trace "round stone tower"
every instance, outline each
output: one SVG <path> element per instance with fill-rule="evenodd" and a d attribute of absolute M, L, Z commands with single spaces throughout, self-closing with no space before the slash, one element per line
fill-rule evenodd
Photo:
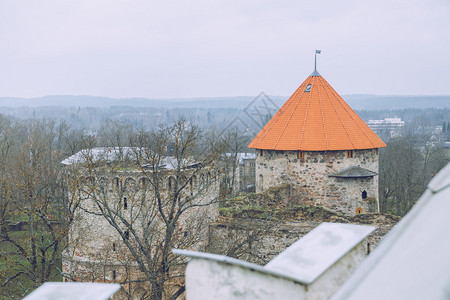
<path fill-rule="evenodd" d="M 260 192 L 272 187 L 287 183 L 291 184 L 293 196 L 301 204 L 321 205 L 333 210 L 351 215 L 379 211 L 378 192 L 378 148 L 387 146 L 349 106 L 320 74 L 315 70 L 301 85 L 257 135 L 248 147 L 256 149 L 256 191 Z"/>

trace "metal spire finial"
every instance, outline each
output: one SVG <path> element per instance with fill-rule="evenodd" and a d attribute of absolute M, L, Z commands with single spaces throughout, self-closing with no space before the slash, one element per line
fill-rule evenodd
<path fill-rule="evenodd" d="M 309 76 L 321 76 L 319 72 L 318 74 L 317 67 L 317 54 L 321 54 L 321 50 L 315 50 L 315 59 L 314 72 Z"/>

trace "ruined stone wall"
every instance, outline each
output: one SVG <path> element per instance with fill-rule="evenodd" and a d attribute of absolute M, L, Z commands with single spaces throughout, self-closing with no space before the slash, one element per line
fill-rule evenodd
<path fill-rule="evenodd" d="M 63 260 L 62 269 L 63 273 L 70 274 L 72 275 L 71 279 L 65 277 L 63 281 L 69 281 L 74 280 L 82 282 L 104 282 L 108 283 L 119 282 L 130 282 L 123 285 L 124 287 L 137 299 L 149 290 L 148 283 L 146 282 L 139 282 L 140 279 L 145 279 L 144 274 L 140 272 L 136 264 L 133 264 L 132 261 L 127 263 L 123 260 L 118 259 L 116 255 L 110 251 L 109 251 L 95 257 L 79 257 L 66 252 L 63 253 Z M 126 294 L 122 292 L 117 294 L 111 299 L 127 299 Z"/>
<path fill-rule="evenodd" d="M 261 219 L 249 218 L 230 218 L 220 217 L 217 223 L 210 224 L 209 229 L 209 242 L 207 250 L 209 252 L 219 254 L 230 254 L 241 259 L 258 264 L 264 265 L 299 239 L 319 225 L 324 222 L 351 223 L 361 225 L 370 225 L 378 227 L 366 240 L 364 243 L 366 253 L 369 254 L 379 243 L 387 232 L 398 222 L 400 218 L 388 215 L 380 214 L 365 214 L 347 218 L 341 215 L 337 215 L 325 210 L 304 207 L 291 217 L 298 219 L 296 220 L 291 219 L 282 221 L 269 221 Z M 238 250 L 234 250 L 237 246 L 241 246 Z"/>
<path fill-rule="evenodd" d="M 300 204 L 322 205 L 336 211 L 351 215 L 355 215 L 359 207 L 362 213 L 379 212 L 378 197 L 378 176 L 363 178 L 341 178 L 329 177 L 329 175 L 351 166 L 357 166 L 378 173 L 378 149 L 369 149 L 367 150 L 353 150 L 353 157 L 349 158 L 346 151 L 303 151 L 304 158 L 299 159 L 297 151 L 283 151 L 267 150 L 257 151 L 256 166 L 256 192 L 260 192 L 269 188 L 289 183 L 292 187 L 292 192 Z M 361 194 L 365 191 L 367 195 L 364 200 Z"/>

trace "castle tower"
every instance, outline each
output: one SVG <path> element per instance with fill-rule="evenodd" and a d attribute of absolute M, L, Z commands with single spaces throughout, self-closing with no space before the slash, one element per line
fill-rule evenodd
<path fill-rule="evenodd" d="M 378 192 L 378 148 L 387 146 L 363 121 L 338 94 L 322 76 L 315 70 L 300 86 L 250 143 L 248 147 L 256 149 L 256 191 L 260 192 L 274 186 L 290 183 L 294 197 L 301 204 L 321 205 L 336 211 L 351 215 L 379 211 Z"/>

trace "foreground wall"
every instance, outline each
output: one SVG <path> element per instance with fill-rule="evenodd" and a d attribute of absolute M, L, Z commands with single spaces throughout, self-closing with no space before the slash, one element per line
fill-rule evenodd
<path fill-rule="evenodd" d="M 173 253 L 187 256 L 191 258 L 186 271 L 186 281 L 187 299 L 302 299 L 328 299 L 340 287 L 366 256 L 363 241 L 376 228 L 372 226 L 331 223 L 323 223 L 297 241 L 263 267 L 251 263 L 226 256 L 175 249 Z"/>
<path fill-rule="evenodd" d="M 206 252 L 221 254 L 227 254 L 231 251 L 241 259 L 261 265 L 264 265 L 289 246 L 315 228 L 323 222 L 336 222 L 341 223 L 364 224 L 376 226 L 377 228 L 366 240 L 363 244 L 365 253 L 368 254 L 373 250 L 392 227 L 398 222 L 399 218 L 381 214 L 375 214 L 359 215 L 345 219 L 347 218 L 332 215 L 322 219 L 318 217 L 308 220 L 307 212 L 308 208 L 305 208 L 305 214 L 298 213 L 299 221 L 267 222 L 269 221 L 259 219 L 237 218 L 225 218 L 221 217 L 218 222 L 214 223 L 209 226 L 209 245 Z M 240 248 L 235 250 L 236 245 L 243 244 Z M 321 215 L 321 211 L 317 211 L 317 216 Z M 244 242 L 248 239 L 248 243 Z"/>

